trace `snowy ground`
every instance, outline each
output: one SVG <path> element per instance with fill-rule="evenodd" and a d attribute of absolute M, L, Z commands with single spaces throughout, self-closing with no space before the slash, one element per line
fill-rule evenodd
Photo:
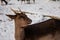
<path fill-rule="evenodd" d="M 10 21 L 10 20 L 11 19 L 4 14 L 9 14 L 14 15 L 14 14 L 11 10 L 10 8 L 17 9 L 18 11 L 18 7 L 23 11 L 34 13 L 35 13 L 35 15 L 27 14 L 26 14 L 31 20 L 32 18 L 32 24 L 44 21 L 50 18 L 45 18 L 43 17 L 44 13 L 46 15 L 52 15 L 56 16 L 60 18 L 60 3 L 58 2 L 54 2 L 50 1 L 52 2 L 47 1 L 49 2 L 46 1 L 42 3 L 43 2 L 39 2 L 38 4 L 38 2 L 35 4 L 20 4 L 22 3 L 15 1 L 17 2 L 11 2 L 13 1 L 9 2 L 9 5 L 1 6 L 0 4 L 0 40 L 15 40 L 14 35 L 15 32 L 14 29 L 15 31 L 14 20 Z"/>

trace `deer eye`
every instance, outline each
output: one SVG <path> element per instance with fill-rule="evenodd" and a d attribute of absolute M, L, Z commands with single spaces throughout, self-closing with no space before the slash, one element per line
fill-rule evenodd
<path fill-rule="evenodd" d="M 20 16 L 22 18 L 26 18 L 24 16 Z"/>

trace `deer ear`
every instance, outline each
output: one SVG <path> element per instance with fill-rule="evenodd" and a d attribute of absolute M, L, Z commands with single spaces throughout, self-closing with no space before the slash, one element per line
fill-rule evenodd
<path fill-rule="evenodd" d="M 16 17 L 16 15 L 5 15 L 12 19 L 15 19 Z"/>

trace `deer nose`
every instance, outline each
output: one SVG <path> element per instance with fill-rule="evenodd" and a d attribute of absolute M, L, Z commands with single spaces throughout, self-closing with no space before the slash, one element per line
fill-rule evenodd
<path fill-rule="evenodd" d="M 30 18 L 28 21 L 28 24 L 31 24 L 32 22 L 32 20 Z"/>

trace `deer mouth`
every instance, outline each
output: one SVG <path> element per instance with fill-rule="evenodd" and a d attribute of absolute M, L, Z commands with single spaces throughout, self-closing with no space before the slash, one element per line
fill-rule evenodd
<path fill-rule="evenodd" d="M 26 27 L 21 27 L 23 29 Z"/>

